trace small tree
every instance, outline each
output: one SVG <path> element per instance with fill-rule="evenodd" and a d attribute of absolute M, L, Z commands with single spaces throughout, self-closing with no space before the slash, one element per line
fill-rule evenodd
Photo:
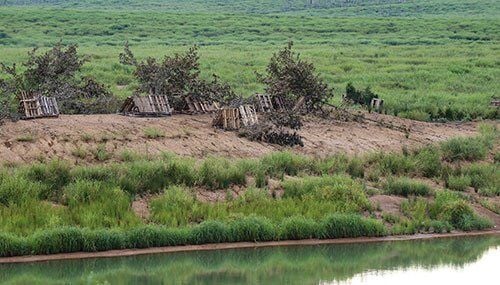
<path fill-rule="evenodd" d="M 185 97 L 190 96 L 201 101 L 209 102 L 214 101 L 223 103 L 234 98 L 235 95 L 230 86 L 220 82 L 218 77 L 214 74 L 212 81 L 207 81 L 200 78 L 200 74 L 198 50 L 196 46 L 191 47 L 183 54 L 176 54 L 173 56 L 165 56 L 163 61 L 159 61 L 154 58 L 149 57 L 142 61 L 138 61 L 131 51 L 127 43 L 124 48 L 124 52 L 120 54 L 120 63 L 127 65 L 131 65 L 135 67 L 134 75 L 139 80 L 139 85 L 136 90 L 136 94 L 147 94 L 168 95 L 172 105 L 175 109 L 182 110 L 186 107 Z"/>
<path fill-rule="evenodd" d="M 15 64 L 9 67 L 2 63 L 1 68 L 3 72 L 8 77 L 0 86 L 0 92 L 3 98 L 9 97 L 10 98 L 18 96 L 21 91 L 34 92 L 47 96 L 53 96 L 58 100 L 60 112 L 69 114 L 76 113 L 106 113 L 115 111 L 117 106 L 116 99 L 105 86 L 98 83 L 93 79 L 89 77 L 79 77 L 78 74 L 88 58 L 79 56 L 77 50 L 77 45 L 69 45 L 66 49 L 60 42 L 51 49 L 44 53 L 38 55 L 36 48 L 28 53 L 28 60 L 22 64 L 26 71 L 18 72 Z M 90 89 L 89 84 L 95 87 Z"/>
<path fill-rule="evenodd" d="M 302 96 L 305 101 L 305 106 L 308 111 L 319 110 L 329 99 L 333 97 L 333 92 L 323 80 L 317 75 L 313 64 L 301 59 L 299 54 L 295 53 L 292 49 L 294 43 L 290 42 L 286 47 L 273 55 L 266 69 L 266 75 L 257 74 L 259 81 L 266 85 L 265 89 L 267 93 L 274 97 L 280 97 L 290 110 L 296 103 Z"/>
<path fill-rule="evenodd" d="M 372 92 L 370 88 L 371 87 L 368 87 L 364 90 L 358 90 L 351 84 L 353 83 L 348 83 L 346 86 L 346 98 L 356 104 L 364 105 L 365 106 L 369 106 L 373 98 L 378 98 L 378 95 Z"/>

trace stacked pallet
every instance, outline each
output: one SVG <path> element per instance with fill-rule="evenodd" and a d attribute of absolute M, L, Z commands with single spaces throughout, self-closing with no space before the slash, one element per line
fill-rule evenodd
<path fill-rule="evenodd" d="M 246 104 L 235 108 L 224 108 L 219 110 L 216 115 L 213 121 L 212 125 L 226 130 L 237 130 L 244 126 L 250 126 L 258 123 L 258 118 L 254 106 Z"/>
<path fill-rule="evenodd" d="M 274 108 L 271 98 L 269 94 L 256 94 L 255 96 L 258 107 L 259 112 L 264 113 L 270 112 L 275 109 Z"/>
<path fill-rule="evenodd" d="M 55 98 L 43 96 L 32 92 L 28 92 L 22 91 L 21 96 L 19 110 L 22 115 L 23 113 L 22 119 L 30 119 L 48 117 L 59 117 L 59 111 L 57 102 Z"/>

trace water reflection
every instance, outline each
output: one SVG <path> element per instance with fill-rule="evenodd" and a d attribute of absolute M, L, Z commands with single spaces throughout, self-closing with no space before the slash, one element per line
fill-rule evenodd
<path fill-rule="evenodd" d="M 155 255 L 120 258 L 61 261 L 28 264 L 0 265 L 0 281 L 9 284 L 183 284 L 381 284 L 399 284 L 419 280 L 432 280 L 447 282 L 456 276 L 461 281 L 485 271 L 489 272 L 500 263 L 500 236 L 426 241 L 414 241 L 368 244 L 316 246 L 196 252 Z"/>

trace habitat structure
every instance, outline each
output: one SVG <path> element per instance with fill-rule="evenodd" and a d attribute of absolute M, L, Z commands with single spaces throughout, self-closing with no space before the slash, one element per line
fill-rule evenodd
<path fill-rule="evenodd" d="M 120 111 L 123 115 L 134 116 L 169 116 L 173 114 L 173 110 L 170 106 L 167 95 L 148 95 L 144 96 L 134 95 L 135 96 L 128 97 L 123 104 Z"/>
<path fill-rule="evenodd" d="M 40 94 L 35 92 L 31 92 L 21 91 L 20 96 L 19 113 L 21 113 L 21 118 L 24 119 L 47 118 L 48 117 L 59 117 L 59 110 L 57 102 L 55 98 L 51 97 L 44 96 Z"/>

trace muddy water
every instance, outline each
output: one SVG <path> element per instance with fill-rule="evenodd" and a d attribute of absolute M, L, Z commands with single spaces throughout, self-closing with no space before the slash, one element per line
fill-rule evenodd
<path fill-rule="evenodd" d="M 0 264 L 0 283 L 4 284 L 385 284 L 472 284 L 482 280 L 490 282 L 496 280 L 500 266 L 500 235 L 487 237 L 460 238 L 422 241 L 412 241 L 359 244 L 286 247 L 180 253 L 151 255 L 119 258 L 59 261 L 25 264 Z"/>

